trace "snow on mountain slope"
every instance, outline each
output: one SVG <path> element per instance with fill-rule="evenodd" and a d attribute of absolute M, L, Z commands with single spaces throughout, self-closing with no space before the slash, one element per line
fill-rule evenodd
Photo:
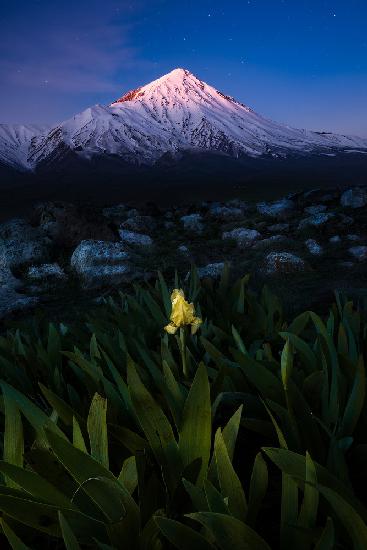
<path fill-rule="evenodd" d="M 33 139 L 37 135 L 42 131 L 46 131 L 45 127 L 33 125 L 20 125 L 0 124 L 0 163 L 10 166 L 20 170 L 25 170 L 29 169 L 28 159 L 29 149 Z"/>
<path fill-rule="evenodd" d="M 256 157 L 267 155 L 283 157 L 290 155 L 329 154 L 352 151 L 367 151 L 367 140 L 351 137 L 296 129 L 268 120 L 232 98 L 221 93 L 184 69 L 177 69 L 145 86 L 133 90 L 108 106 L 95 105 L 45 133 L 39 133 L 30 139 L 26 162 L 28 166 L 35 167 L 42 161 L 50 163 L 61 159 L 70 150 L 85 159 L 89 159 L 96 155 L 115 155 L 128 162 L 140 164 L 152 164 L 166 153 L 174 154 L 184 151 L 211 151 L 238 157 L 246 155 Z M 27 148 L 22 145 L 19 150 L 22 161 Z"/>

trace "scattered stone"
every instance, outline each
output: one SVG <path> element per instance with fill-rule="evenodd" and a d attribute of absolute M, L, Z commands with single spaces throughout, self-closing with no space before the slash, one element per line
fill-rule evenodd
<path fill-rule="evenodd" d="M 86 288 L 96 288 L 111 285 L 119 284 L 131 278 L 131 269 L 129 263 L 129 256 L 124 247 L 123 243 L 116 242 L 98 241 L 89 240 L 82 241 L 74 251 L 71 260 L 71 266 L 79 276 Z"/>
<path fill-rule="evenodd" d="M 181 253 L 185 255 L 189 255 L 190 252 L 188 247 L 185 245 L 180 245 L 177 250 Z"/>
<path fill-rule="evenodd" d="M 253 247 L 256 249 L 264 249 L 270 247 L 274 245 L 274 243 L 278 243 L 286 241 L 288 239 L 283 235 L 273 235 L 271 237 L 257 241 L 254 245 Z"/>
<path fill-rule="evenodd" d="M 324 212 L 327 210 L 327 206 L 321 204 L 319 205 L 313 205 L 305 208 L 304 211 L 307 213 L 312 215 Z"/>
<path fill-rule="evenodd" d="M 338 264 L 342 267 L 350 268 L 354 267 L 355 264 L 353 262 L 349 261 L 343 261 Z"/>
<path fill-rule="evenodd" d="M 126 243 L 134 245 L 146 246 L 150 246 L 154 243 L 151 237 L 147 235 L 134 232 L 123 229 L 120 229 L 119 232 L 120 238 L 122 242 L 126 242 Z"/>
<path fill-rule="evenodd" d="M 295 203 L 291 200 L 285 198 L 271 203 L 262 202 L 257 204 L 257 209 L 260 214 L 265 215 L 271 217 L 279 218 L 283 218 L 287 217 L 292 214 L 295 208 Z"/>
<path fill-rule="evenodd" d="M 34 217 L 38 222 L 44 234 L 48 236 L 57 246 L 68 248 L 74 248 L 83 240 L 102 240 L 111 241 L 116 240 L 114 232 L 111 228 L 103 215 L 98 209 L 90 207 L 78 207 L 72 204 L 61 202 L 50 202 L 38 205 L 34 213 Z"/>
<path fill-rule="evenodd" d="M 341 237 L 338 235 L 336 235 L 332 237 L 329 240 L 329 242 L 332 244 L 336 244 L 341 242 Z"/>
<path fill-rule="evenodd" d="M 349 207 L 354 209 L 363 207 L 367 205 L 367 191 L 365 188 L 355 187 L 344 192 L 341 197 L 341 205 L 344 207 Z"/>
<path fill-rule="evenodd" d="M 180 219 L 185 229 L 189 231 L 201 233 L 203 230 L 203 219 L 201 215 L 196 213 L 183 216 Z"/>
<path fill-rule="evenodd" d="M 350 255 L 351 253 L 358 261 L 362 261 L 367 260 L 367 246 L 357 246 L 349 248 Z"/>
<path fill-rule="evenodd" d="M 354 219 L 350 216 L 348 216 L 344 214 L 339 214 L 339 219 L 341 224 L 344 225 L 351 225 L 354 223 Z"/>
<path fill-rule="evenodd" d="M 113 222 L 118 224 L 122 222 L 126 217 L 126 206 L 123 204 L 119 204 L 113 206 L 104 208 L 102 211 L 103 216 L 109 220 Z"/>
<path fill-rule="evenodd" d="M 291 273 L 300 271 L 304 271 L 309 269 L 305 261 L 300 257 L 288 252 L 272 252 L 266 256 L 265 263 L 265 271 L 270 274 L 271 273 Z"/>
<path fill-rule="evenodd" d="M 361 240 L 361 237 L 359 235 L 353 234 L 349 234 L 345 237 L 350 241 L 352 241 L 356 242 Z"/>
<path fill-rule="evenodd" d="M 277 223 L 279 224 L 274 224 L 270 226 L 267 227 L 268 231 L 273 232 L 279 232 L 288 231 L 290 226 L 289 225 L 288 223 Z"/>
<path fill-rule="evenodd" d="M 330 213 L 319 213 L 311 216 L 302 220 L 299 224 L 298 229 L 302 229 L 311 226 L 315 227 L 319 227 L 325 225 L 328 221 L 334 217 L 334 214 Z"/>
<path fill-rule="evenodd" d="M 9 268 L 4 267 L 0 267 L 0 319 L 4 318 L 12 314 L 24 311 L 35 306 L 37 304 L 38 298 L 20 294 L 18 290 L 21 285 L 20 281 L 14 277 Z"/>
<path fill-rule="evenodd" d="M 312 255 L 320 255 L 323 253 L 323 249 L 321 245 L 316 241 L 312 239 L 307 239 L 309 240 L 305 241 L 305 244 L 309 251 Z"/>
<path fill-rule="evenodd" d="M 67 277 L 64 270 L 56 262 L 51 264 L 44 264 L 37 266 L 32 266 L 28 268 L 26 275 L 27 279 L 33 282 L 40 282 L 55 283 L 65 281 Z"/>
<path fill-rule="evenodd" d="M 224 221 L 233 220 L 233 221 L 241 219 L 243 217 L 243 213 L 242 209 L 237 207 L 220 206 L 216 206 L 209 209 L 209 213 L 213 218 Z"/>
<path fill-rule="evenodd" d="M 261 238 L 261 234 L 257 230 L 245 228 L 238 228 L 231 231 L 224 232 L 222 236 L 223 239 L 232 239 L 236 241 L 238 246 L 243 247 L 251 246 L 254 242 Z"/>
<path fill-rule="evenodd" d="M 0 267 L 7 267 L 11 269 L 16 269 L 24 265 L 44 261 L 48 259 L 50 247 L 50 241 L 39 228 L 34 228 L 24 220 L 18 219 L 14 219 L 0 225 Z"/>
<path fill-rule="evenodd" d="M 124 222 L 120 226 L 120 228 L 136 232 L 144 232 L 144 231 L 148 232 L 156 230 L 157 223 L 155 219 L 151 216 L 135 215 L 137 216 L 130 217 Z"/>
<path fill-rule="evenodd" d="M 197 271 L 199 278 L 207 278 L 218 279 L 221 277 L 224 267 L 224 262 L 219 262 L 217 263 L 211 263 L 204 267 L 198 268 Z"/>

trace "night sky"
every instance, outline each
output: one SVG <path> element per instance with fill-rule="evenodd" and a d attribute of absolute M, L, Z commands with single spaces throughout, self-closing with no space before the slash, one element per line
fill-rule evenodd
<path fill-rule="evenodd" d="M 239 1 L 173 0 L 104 1 L 82 0 L 0 0 L 0 122 L 58 122 L 96 103 L 108 103 L 130 89 L 146 83 L 178 67 L 185 67 L 216 88 L 237 98 L 265 116 L 294 126 L 367 136 L 367 0 L 243 0 Z"/>

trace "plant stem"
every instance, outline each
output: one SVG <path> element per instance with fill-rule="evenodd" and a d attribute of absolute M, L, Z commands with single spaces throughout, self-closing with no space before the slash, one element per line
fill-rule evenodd
<path fill-rule="evenodd" d="M 186 357 L 186 334 L 185 329 L 186 328 L 182 327 L 178 330 L 180 330 L 180 338 L 181 350 L 182 366 L 183 374 L 186 380 L 187 378 L 188 380 L 187 358 Z"/>

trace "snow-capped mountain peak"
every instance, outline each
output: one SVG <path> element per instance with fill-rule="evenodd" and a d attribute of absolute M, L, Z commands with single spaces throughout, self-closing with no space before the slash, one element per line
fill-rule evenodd
<path fill-rule="evenodd" d="M 40 163 L 62 162 L 63 158 L 70 152 L 87 160 L 95 156 L 114 156 L 135 164 L 153 164 L 168 152 L 172 155 L 186 151 L 208 151 L 238 157 L 244 156 L 259 157 L 267 156 L 284 157 L 290 155 L 335 154 L 340 152 L 359 151 L 367 152 L 367 140 L 356 138 L 296 129 L 263 118 L 248 107 L 204 82 L 184 68 L 177 68 L 162 77 L 128 92 L 107 106 L 97 105 L 88 109 L 46 132 L 31 135 L 19 148 L 19 158 L 15 159 L 17 147 L 12 140 L 11 151 L 4 152 L 4 145 L 1 137 L 5 130 L 0 128 L 0 161 L 5 158 L 5 162 L 31 169 L 37 168 Z"/>

